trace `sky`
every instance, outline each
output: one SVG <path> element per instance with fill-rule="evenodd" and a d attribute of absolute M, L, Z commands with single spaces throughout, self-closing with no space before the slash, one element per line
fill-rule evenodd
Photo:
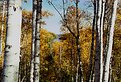
<path fill-rule="evenodd" d="M 47 18 L 43 18 L 43 19 L 46 23 L 46 25 L 42 26 L 49 31 L 54 33 L 57 34 L 61 34 L 60 28 L 61 26 L 61 22 L 60 24 L 61 17 L 60 16 L 53 7 L 52 5 L 49 5 L 47 0 L 43 0 L 43 9 L 41 9 L 45 11 L 46 10 L 53 14 L 54 15 Z M 28 2 L 26 3 L 23 2 L 22 5 L 23 9 L 30 10 L 32 10 L 32 0 L 28 0 Z M 62 11 L 62 9 L 60 8 L 62 4 L 61 0 L 53 0 L 54 2 L 53 3 L 55 4 L 56 8 L 58 8 L 61 13 Z M 89 0 L 80 0 L 79 6 L 80 4 L 81 9 L 86 9 L 87 6 L 86 6 Z"/>

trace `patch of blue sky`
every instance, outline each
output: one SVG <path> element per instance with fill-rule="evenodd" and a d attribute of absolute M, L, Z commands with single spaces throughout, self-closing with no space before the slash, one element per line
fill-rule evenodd
<path fill-rule="evenodd" d="M 46 23 L 45 27 L 44 25 L 43 27 L 49 31 L 55 33 L 55 34 L 59 34 L 62 32 L 60 31 L 61 23 L 60 24 L 61 17 L 60 16 L 53 7 L 53 6 L 48 4 L 48 0 L 43 0 L 43 10 L 46 10 L 53 14 L 53 16 L 51 16 L 48 18 L 43 18 L 43 19 Z M 87 9 L 88 6 L 86 5 L 89 5 L 89 1 L 91 0 L 80 0 L 79 5 L 80 9 L 83 10 Z M 22 5 L 23 9 L 30 10 L 32 10 L 32 0 L 28 0 L 28 2 L 26 3 L 23 2 Z M 61 14 L 62 12 L 62 7 L 61 9 L 62 4 L 62 0 L 53 0 L 53 5 L 54 3 L 57 9 L 58 9 Z M 74 5 L 72 2 L 70 5 L 73 4 Z"/>
<path fill-rule="evenodd" d="M 27 0 L 27 2 L 23 2 L 25 1 L 23 0 L 22 4 L 22 8 L 30 11 L 31 9 L 32 11 L 32 0 Z"/>

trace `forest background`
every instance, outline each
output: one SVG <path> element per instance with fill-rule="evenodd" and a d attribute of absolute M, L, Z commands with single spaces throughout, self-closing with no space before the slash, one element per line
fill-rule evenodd
<path fill-rule="evenodd" d="M 40 33 L 40 78 L 41 82 L 75 82 L 76 78 L 77 58 L 76 41 L 72 34 L 70 34 L 68 30 L 63 26 L 63 22 L 60 16 L 57 11 L 53 8 L 52 4 L 49 4 L 46 0 L 44 3 L 48 4 L 47 9 L 49 10 L 46 10 L 46 8 L 42 10 L 43 21 L 41 22 L 42 26 Z M 85 2 L 88 6 L 87 7 L 79 6 L 79 13 L 81 13 L 80 22 L 80 43 L 82 64 L 83 72 L 83 78 L 84 82 L 86 82 L 87 78 L 88 78 L 88 74 L 90 62 L 90 56 L 92 32 L 93 8 L 91 7 L 93 7 L 90 0 L 88 4 L 83 0 L 82 0 L 82 4 L 80 0 L 81 5 Z M 32 37 L 31 32 L 32 34 L 32 16 L 31 9 L 29 9 L 27 7 L 23 6 L 24 7 L 22 8 L 27 8 L 27 10 L 25 9 L 22 11 L 22 24 L 21 43 L 21 52 L 20 50 L 21 55 L 20 59 L 19 76 L 19 80 L 25 82 L 29 82 L 30 77 L 30 67 L 31 51 Z M 119 1 L 117 12 L 117 17 L 115 26 L 114 37 L 113 48 L 111 60 L 111 70 L 112 76 L 109 78 L 111 78 L 113 82 L 121 82 L 121 23 L 121 4 Z M 67 15 L 70 26 L 70 27 L 74 27 L 75 22 L 73 20 L 76 15 L 74 3 L 70 1 L 67 5 L 67 9 L 71 9 L 65 14 Z M 2 73 L 3 67 L 3 61 L 5 42 L 5 32 L 6 30 L 5 27 L 2 33 L 3 42 L 2 40 L 2 52 L 0 56 L 0 73 Z M 52 3 L 57 7 L 57 9 L 62 11 L 62 6 L 58 5 L 59 1 L 54 0 L 56 1 Z M 1 21 L 2 19 L 2 15 L 0 15 L 0 26 L 2 25 L 3 21 Z M 106 34 L 106 30 L 104 30 L 104 44 L 105 42 Z M 6 26 L 6 15 L 4 18 L 4 27 Z M 23 2 L 24 5 L 29 3 L 29 7 L 31 3 L 27 1 Z M 56 19 L 53 20 L 53 24 L 52 25 L 51 18 L 52 17 Z M 60 32 L 55 28 L 57 28 L 60 27 L 61 35 Z M 46 22 L 46 21 L 50 16 L 50 20 Z M 71 28 L 75 33 L 76 33 L 75 29 Z M 94 43 L 96 40 L 96 35 L 94 38 Z M 48 28 L 53 29 L 48 31 Z M 94 54 L 93 56 L 93 63 L 94 61 Z M 1 75 L 0 80 L 1 82 L 2 77 Z M 57 31 L 54 34 L 53 31 Z M 92 65 L 93 65 L 94 68 L 94 62 Z M 47 6 L 42 6 L 45 7 Z M 50 10 L 52 11 L 47 11 Z M 72 18 L 70 17 L 73 16 Z M 48 32 L 51 31 L 53 32 Z"/>

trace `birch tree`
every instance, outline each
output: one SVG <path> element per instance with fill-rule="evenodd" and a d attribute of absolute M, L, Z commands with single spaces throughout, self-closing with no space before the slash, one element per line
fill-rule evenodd
<path fill-rule="evenodd" d="M 21 4 L 21 0 L 7 0 L 7 12 L 8 10 L 7 15 L 7 19 L 6 34 L 5 50 L 4 57 L 4 61 L 3 74 L 3 78 L 2 82 L 18 82 L 18 77 L 19 63 L 20 47 L 20 42 L 21 28 L 22 12 Z"/>
<path fill-rule="evenodd" d="M 102 0 L 97 0 L 96 3 L 96 13 L 97 11 L 96 15 L 97 13 L 96 18 L 96 49 L 95 64 L 95 82 L 101 82 L 102 78 L 103 68 L 102 70 L 103 66 L 102 64 L 103 64 L 102 62 L 103 58 L 102 60 L 103 56 L 102 57 L 103 53 L 103 22 L 102 24 L 103 20 L 103 15 L 104 17 L 103 13 L 104 15 L 103 11 L 104 13 L 103 2 Z"/>
<path fill-rule="evenodd" d="M 41 10 L 42 8 L 42 0 L 33 0 L 33 20 L 32 24 L 33 22 L 32 31 L 32 47 L 31 62 L 31 70 L 30 81 L 33 82 L 39 82 L 39 74 L 40 60 L 39 55 L 40 57 L 40 25 L 41 27 L 40 23 L 42 15 L 41 16 L 42 12 Z"/>
<path fill-rule="evenodd" d="M 35 0 L 33 0 L 33 5 L 32 18 L 32 48 L 31 57 L 31 61 L 30 59 L 31 64 L 30 77 L 30 82 L 35 82 L 33 81 L 34 75 L 34 62 L 35 48 L 35 34 L 36 30 L 35 32 L 36 28 L 37 24 L 36 26 L 36 22 L 37 8 L 37 1 Z"/>
<path fill-rule="evenodd" d="M 110 22 L 109 29 L 109 33 L 107 45 L 108 46 L 106 55 L 106 59 L 104 63 L 104 73 L 103 76 L 104 74 L 103 78 L 104 77 L 102 82 L 108 82 L 109 76 L 109 71 L 111 58 L 112 50 L 113 42 L 114 28 L 115 23 L 116 15 L 117 8 L 118 0 L 114 0 L 113 2 L 112 11 Z"/>
<path fill-rule="evenodd" d="M 37 25 L 35 31 L 35 50 L 34 63 L 34 82 L 39 82 L 39 78 L 40 72 L 39 74 L 40 67 L 39 69 L 40 65 L 40 31 L 41 25 L 40 24 L 42 16 L 42 0 L 37 0 L 37 9 L 36 22 Z"/>

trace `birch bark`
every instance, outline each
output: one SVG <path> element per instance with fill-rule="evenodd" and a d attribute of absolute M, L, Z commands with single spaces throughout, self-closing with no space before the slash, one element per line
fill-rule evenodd
<path fill-rule="evenodd" d="M 35 0 L 33 0 L 33 9 L 32 13 L 33 11 L 32 18 L 32 48 L 31 57 L 31 61 L 30 59 L 31 64 L 30 77 L 30 82 L 33 82 L 34 76 L 34 62 L 35 48 L 35 34 L 36 30 L 35 32 L 36 28 L 36 21 L 37 7 L 37 1 Z"/>
<path fill-rule="evenodd" d="M 108 42 L 109 40 L 108 45 L 107 52 L 106 57 L 107 55 L 104 67 L 104 77 L 103 82 L 108 82 L 109 76 L 109 72 L 110 62 L 112 51 L 113 42 L 114 28 L 115 23 L 116 15 L 117 8 L 118 0 L 114 0 L 113 4 L 112 13 L 110 24 L 110 25 L 109 29 L 110 27 L 109 32 L 109 38 Z"/>
<path fill-rule="evenodd" d="M 40 74 L 39 72 L 40 68 L 40 31 L 41 25 L 42 11 L 42 0 L 37 0 L 37 9 L 36 22 L 37 25 L 35 31 L 35 50 L 34 63 L 34 82 L 39 82 L 39 78 Z"/>
<path fill-rule="evenodd" d="M 101 43 L 100 56 L 100 82 L 102 82 L 103 72 L 103 31 L 104 27 L 103 29 L 104 25 L 104 20 L 105 6 L 105 2 L 107 1 L 103 0 L 102 1 L 102 5 L 101 18 L 100 25 L 101 23 L 100 30 L 100 36 L 101 40 L 100 38 Z"/>
<path fill-rule="evenodd" d="M 6 0 L 8 1 L 7 8 L 8 12 L 7 13 L 7 20 L 6 35 L 5 49 L 4 60 L 3 74 L 3 78 L 2 82 L 18 82 L 18 78 L 19 64 L 20 48 L 20 44 L 21 28 L 22 12 L 21 4 L 21 0 Z"/>

